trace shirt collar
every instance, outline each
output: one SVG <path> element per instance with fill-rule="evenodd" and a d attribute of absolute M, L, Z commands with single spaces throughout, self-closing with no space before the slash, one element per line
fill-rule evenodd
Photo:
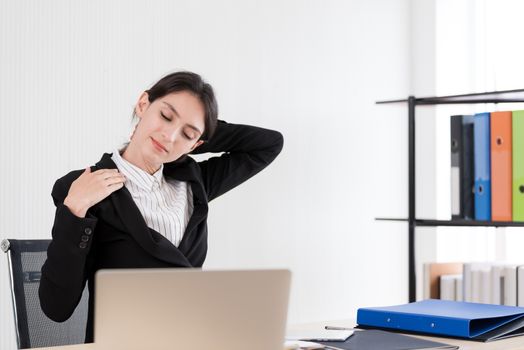
<path fill-rule="evenodd" d="M 154 174 L 150 174 L 126 160 L 120 155 L 120 152 L 117 148 L 113 153 L 111 158 L 114 162 L 121 173 L 125 176 L 127 181 L 131 181 L 132 183 L 145 190 L 150 191 L 162 186 L 164 184 L 164 180 L 163 171 L 164 165 L 162 164 L 160 168 Z"/>

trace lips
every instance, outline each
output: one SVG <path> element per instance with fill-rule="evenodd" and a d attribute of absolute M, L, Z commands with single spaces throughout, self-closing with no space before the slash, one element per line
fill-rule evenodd
<path fill-rule="evenodd" d="M 156 139 L 151 138 L 153 145 L 158 149 L 167 153 L 168 152 L 166 148 L 161 144 L 155 140 Z"/>

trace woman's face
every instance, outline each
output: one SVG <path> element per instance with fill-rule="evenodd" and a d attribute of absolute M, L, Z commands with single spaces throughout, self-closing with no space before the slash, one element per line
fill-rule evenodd
<path fill-rule="evenodd" d="M 182 91 L 169 94 L 157 99 L 151 103 L 148 100 L 148 95 L 145 91 L 139 99 L 135 109 L 136 115 L 140 119 L 133 136 L 128 146 L 133 148 L 135 155 L 141 158 L 141 162 L 149 169 L 158 169 L 162 164 L 174 161 L 198 147 L 203 141 L 198 140 L 204 131 L 205 123 L 205 110 L 200 100 L 190 92 Z"/>

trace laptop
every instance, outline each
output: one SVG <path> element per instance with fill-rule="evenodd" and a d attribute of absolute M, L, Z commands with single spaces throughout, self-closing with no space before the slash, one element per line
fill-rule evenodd
<path fill-rule="evenodd" d="M 127 269 L 101 270 L 97 272 L 95 288 L 94 340 L 97 349 L 198 350 L 283 350 L 291 275 L 290 270 L 211 270 L 166 268 L 164 269 Z"/>

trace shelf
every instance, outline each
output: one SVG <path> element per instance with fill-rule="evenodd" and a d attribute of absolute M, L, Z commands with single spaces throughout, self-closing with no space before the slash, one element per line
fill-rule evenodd
<path fill-rule="evenodd" d="M 415 226 L 426 227 L 451 226 L 466 226 L 489 227 L 524 227 L 524 222 L 509 222 L 487 221 L 465 220 L 445 220 L 423 219 L 415 219 L 414 222 Z M 408 218 L 375 218 L 375 220 L 380 221 L 395 221 L 408 222 Z"/>
<path fill-rule="evenodd" d="M 428 227 L 437 226 L 466 226 L 489 227 L 524 227 L 524 222 L 507 222 L 487 221 L 465 220 L 436 220 L 420 219 L 416 219 L 414 223 L 418 226 L 424 226 Z"/>
<path fill-rule="evenodd" d="M 379 217 L 374 219 L 377 221 L 397 221 L 406 222 L 409 220 L 406 218 L 389 218 Z"/>
<path fill-rule="evenodd" d="M 498 91 L 479 93 L 431 97 L 415 98 L 415 105 L 426 105 L 449 104 L 464 104 L 487 103 L 513 103 L 524 102 L 524 89 L 519 89 L 515 90 Z M 389 100 L 376 102 L 376 104 L 405 103 L 408 102 L 408 99 L 402 99 L 400 100 Z"/>
<path fill-rule="evenodd" d="M 407 107 L 408 165 L 408 205 L 407 218 L 378 218 L 375 220 L 383 220 L 401 222 L 407 222 L 408 244 L 408 281 L 409 301 L 412 302 L 416 300 L 416 249 L 415 245 L 416 237 L 415 233 L 417 226 L 424 227 L 454 226 L 499 227 L 524 227 L 524 222 L 499 222 L 467 220 L 440 220 L 416 219 L 416 191 L 415 180 L 416 170 L 415 123 L 416 107 L 422 105 L 457 104 L 513 103 L 524 103 L 524 89 L 518 89 L 516 90 L 511 90 L 455 95 L 416 98 L 415 96 L 409 96 L 405 99 L 398 100 L 380 101 L 375 103 L 380 104 L 407 103 Z"/>

